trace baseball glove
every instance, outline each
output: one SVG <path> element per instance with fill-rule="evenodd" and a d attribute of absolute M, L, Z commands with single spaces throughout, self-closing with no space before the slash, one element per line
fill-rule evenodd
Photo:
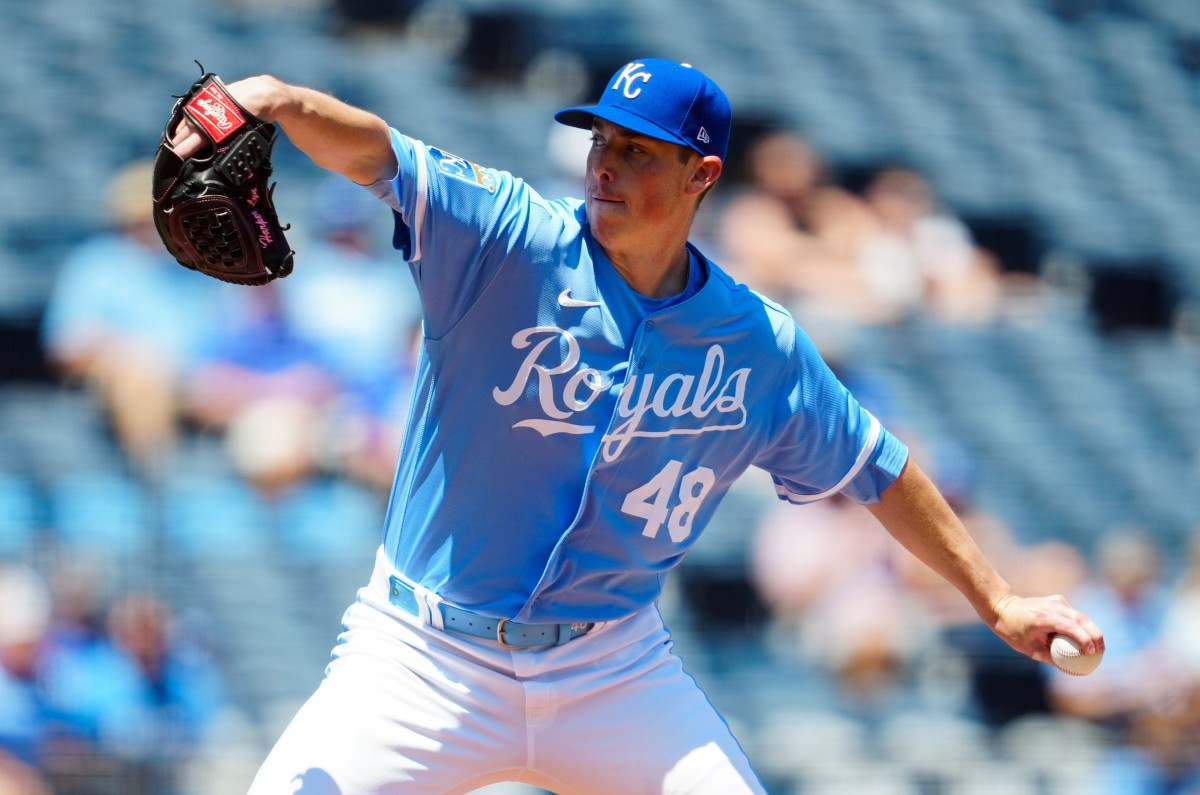
<path fill-rule="evenodd" d="M 272 171 L 271 154 L 277 131 L 275 125 L 255 117 L 232 98 L 218 75 L 204 72 L 188 91 L 177 100 L 155 155 L 153 182 L 153 214 L 157 230 L 167 249 L 182 265 L 226 282 L 245 285 L 262 285 L 291 273 L 294 254 L 284 237 L 287 227 L 281 226 L 272 201 L 273 184 L 268 183 Z M 212 143 L 187 159 L 179 157 L 169 144 L 173 133 L 185 117 Z"/>

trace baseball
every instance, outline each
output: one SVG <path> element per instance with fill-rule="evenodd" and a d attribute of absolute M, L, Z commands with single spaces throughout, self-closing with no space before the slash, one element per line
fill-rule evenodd
<path fill-rule="evenodd" d="M 1061 670 L 1071 675 L 1082 676 L 1092 673 L 1099 665 L 1103 657 L 1103 652 L 1084 654 L 1077 643 L 1069 637 L 1061 635 L 1055 635 L 1051 641 L 1050 652 L 1054 665 Z"/>

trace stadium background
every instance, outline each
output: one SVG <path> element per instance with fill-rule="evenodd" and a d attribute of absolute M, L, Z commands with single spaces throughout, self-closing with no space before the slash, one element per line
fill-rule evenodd
<path fill-rule="evenodd" d="M 903 427 L 934 450 L 948 450 L 969 482 L 972 504 L 1002 519 L 1022 544 L 1063 541 L 1090 557 L 1100 533 L 1125 522 L 1149 529 L 1165 560 L 1164 582 L 1179 574 L 1200 508 L 1200 5 L 1172 0 L 854 0 L 664 0 L 461 2 L 280 0 L 212 2 L 9 0 L 1 4 L 0 109 L 0 561 L 28 565 L 48 578 L 76 558 L 104 575 L 106 592 L 148 590 L 171 606 L 176 629 L 210 651 L 228 700 L 179 776 L 179 792 L 238 793 L 291 710 L 318 683 L 341 613 L 367 572 L 379 525 L 381 492 L 333 476 L 275 527 L 265 521 L 212 438 L 197 440 L 161 477 L 145 479 L 122 459 L 88 390 L 59 379 L 41 349 L 40 321 L 63 259 L 106 225 L 105 190 L 119 166 L 152 153 L 172 100 L 197 74 L 193 59 L 229 78 L 262 71 L 323 89 L 378 112 L 403 131 L 468 158 L 548 184 L 565 178 L 548 145 L 552 110 L 591 95 L 625 59 L 650 54 L 696 62 L 726 88 L 738 118 L 732 167 L 755 132 L 777 125 L 801 131 L 849 186 L 874 163 L 898 158 L 924 172 L 945 204 L 1011 270 L 1037 279 L 1038 312 L 967 329 L 923 319 L 858 331 L 851 353 L 856 372 L 886 392 Z M 1102 725 L 1055 716 L 1042 699 L 1043 674 L 967 631 L 952 662 L 927 653 L 907 679 L 905 703 L 868 731 L 813 696 L 829 683 L 774 645 L 747 570 L 753 529 L 774 503 L 767 483 L 748 477 L 679 574 L 664 603 L 686 662 L 743 739 L 773 792 L 1079 792 L 1120 744 Z M 276 149 L 279 214 L 302 230 L 320 174 L 284 140 Z M 57 780 L 61 792 L 131 792 L 129 779 L 80 752 L 84 761 Z"/>

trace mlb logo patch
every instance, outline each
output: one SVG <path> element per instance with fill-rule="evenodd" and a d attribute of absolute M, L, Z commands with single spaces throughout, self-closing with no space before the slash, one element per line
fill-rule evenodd
<path fill-rule="evenodd" d="M 463 158 L 430 146 L 429 151 L 434 160 L 439 171 L 448 176 L 472 183 L 491 192 L 495 192 L 497 185 L 497 180 L 492 170 L 483 168 Z"/>

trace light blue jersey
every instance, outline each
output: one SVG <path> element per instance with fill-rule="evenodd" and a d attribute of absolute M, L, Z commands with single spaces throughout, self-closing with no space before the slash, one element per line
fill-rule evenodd
<path fill-rule="evenodd" d="M 396 211 L 396 245 L 410 262 L 423 304 L 425 335 L 406 434 L 386 519 L 384 549 L 398 570 L 454 605 L 519 622 L 592 622 L 623 617 L 657 600 L 665 577 L 696 541 L 732 483 L 751 465 L 771 473 L 780 497 L 800 504 L 840 492 L 862 503 L 873 503 L 900 472 L 908 451 L 839 383 L 787 311 L 734 281 L 693 248 L 690 287 L 676 300 L 648 304 L 628 288 L 588 231 L 584 207 L 578 200 L 546 201 L 513 175 L 478 166 L 392 131 L 400 174 L 371 188 Z"/>

